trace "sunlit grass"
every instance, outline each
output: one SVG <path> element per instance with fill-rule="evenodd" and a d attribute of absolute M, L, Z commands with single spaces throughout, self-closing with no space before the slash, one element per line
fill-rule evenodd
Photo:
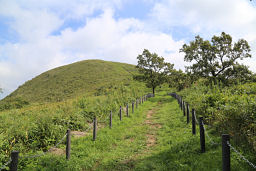
<path fill-rule="evenodd" d="M 66 161 L 65 156 L 58 156 L 48 155 L 36 160 L 32 161 L 26 167 L 27 170 L 52 170 L 160 170 L 185 170 L 222 170 L 221 145 L 212 145 L 206 136 L 206 153 L 200 153 L 199 131 L 197 127 L 197 135 L 192 135 L 191 128 L 191 123 L 187 125 L 186 120 L 179 108 L 177 102 L 171 97 L 164 95 L 167 92 L 160 92 L 158 96 L 149 100 L 142 105 L 129 118 L 125 117 L 121 123 L 115 113 L 112 130 L 107 127 L 98 131 L 98 136 L 96 142 L 92 141 L 92 137 L 90 136 L 72 140 L 71 160 Z M 154 134 L 156 137 L 156 144 L 149 148 L 147 146 L 147 134 L 152 131 L 150 126 L 145 123 L 148 111 L 152 109 L 156 112 L 151 117 L 153 123 L 161 125 Z M 232 170 L 249 170 L 252 168 L 242 161 L 239 161 L 234 153 L 231 153 L 231 166 Z M 210 135 L 214 141 L 220 143 L 220 136 Z"/>

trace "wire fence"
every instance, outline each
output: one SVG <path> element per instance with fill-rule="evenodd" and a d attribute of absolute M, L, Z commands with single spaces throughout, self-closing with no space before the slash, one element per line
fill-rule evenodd
<path fill-rule="evenodd" d="M 19 158 L 24 159 L 35 158 L 43 156 L 52 151 L 53 149 L 58 147 L 65 139 L 67 135 L 67 132 L 60 140 L 60 141 L 53 146 L 51 147 L 45 152 L 41 151 L 43 152 L 41 154 L 37 154 L 24 156 L 20 156 Z M 7 162 L 1 167 L 0 166 L 0 171 L 4 169 L 6 169 L 7 166 L 11 163 L 12 159 L 10 158 L 11 159 Z M 87 129 L 83 131 L 86 132 L 92 128 L 93 124 L 89 124 L 89 127 L 85 128 Z"/>
<path fill-rule="evenodd" d="M 20 156 L 19 158 L 24 159 L 28 159 L 40 157 L 45 155 L 53 150 L 53 149 L 58 147 L 65 139 L 67 136 L 67 141 L 69 141 L 68 139 L 70 135 L 68 135 L 68 131 L 55 145 L 51 147 L 45 152 L 41 151 L 43 152 L 41 154 L 37 154 L 24 156 Z M 141 100 L 147 100 L 148 97 L 153 97 L 149 94 L 144 96 L 143 95 L 140 99 L 136 99 L 136 106 L 137 109 L 137 104 L 142 104 L 141 101 Z M 11 163 L 13 161 L 11 157 L 5 164 L 0 167 L 0 171 L 7 168 Z M 93 127 L 94 127 L 94 131 L 96 130 L 95 125 L 94 123 L 90 123 L 88 127 L 83 131 L 84 133 L 88 131 Z M 110 121 L 110 117 L 106 117 L 102 120 L 98 121 L 98 123 L 106 123 L 109 119 Z M 133 101 L 132 108 L 132 112 L 134 112 L 134 103 Z M 114 113 L 120 112 L 119 111 L 119 110 L 115 110 Z M 115 115 L 111 115 L 111 119 L 112 121 L 112 117 Z M 93 132 L 93 136 L 95 136 L 95 132 Z M 68 142 L 67 143 L 66 149 L 67 147 Z M 69 158 L 68 156 L 68 158 L 66 157 L 68 160 Z M 141 102 L 137 103 L 139 101 Z M 128 110 L 130 109 L 128 108 L 128 109 L 126 108 Z M 126 106 L 128 107 L 129 107 L 130 106 Z M 128 112 L 127 115 L 128 117 Z M 67 151 L 66 154 L 67 156 Z M 70 153 L 69 151 L 68 153 Z M 122 111 L 122 108 L 121 109 Z M 72 132 L 71 133 L 72 135 Z"/>
<path fill-rule="evenodd" d="M 43 154 L 38 154 L 26 156 L 21 156 L 20 158 L 26 159 L 27 158 L 35 158 L 40 157 L 46 154 L 47 153 L 52 151 L 52 149 L 57 148 L 59 144 L 63 142 L 67 134 L 65 134 L 61 140 L 55 145 L 51 147 L 45 152 L 41 153 Z"/>
<path fill-rule="evenodd" d="M 256 165 L 255 165 L 252 163 L 247 159 L 239 152 L 237 151 L 239 150 L 237 150 L 231 145 L 229 141 L 227 141 L 228 146 L 242 159 L 255 169 L 256 169 Z"/>
<path fill-rule="evenodd" d="M 194 117 L 195 115 L 195 120 L 198 125 L 199 123 L 197 119 L 196 112 L 195 114 Z"/>
<path fill-rule="evenodd" d="M 252 167 L 255 169 L 256 169 L 256 165 L 251 162 L 243 155 L 231 145 L 229 141 L 224 142 L 230 147 L 228 148 L 231 148 L 238 156 Z M 208 131 L 206 128 L 205 123 L 204 125 L 203 119 L 201 122 L 203 130 L 204 130 L 204 132 L 212 145 L 221 145 L 219 146 L 223 145 L 223 144 L 215 142 L 211 136 L 209 136 Z M 180 96 L 175 93 L 171 93 L 168 95 L 170 95 L 177 99 L 178 102 L 180 106 L 184 103 L 184 102 Z M 194 112 L 194 118 L 197 124 L 200 125 L 200 122 L 198 122 L 196 114 Z M 184 108 L 181 108 L 181 110 L 185 110 L 186 111 Z M 200 138 L 201 140 L 201 135 Z M 187 132 L 186 130 L 185 132 Z M 185 114 L 184 115 L 185 117 Z M 193 115 L 192 116 L 193 118 Z M 186 126 L 187 128 L 187 125 Z"/>
<path fill-rule="evenodd" d="M 219 143 L 217 143 L 213 141 L 213 140 L 209 135 L 206 129 L 204 122 L 202 121 L 203 128 L 205 132 L 205 133 L 209 140 L 212 145 L 222 145 Z"/>

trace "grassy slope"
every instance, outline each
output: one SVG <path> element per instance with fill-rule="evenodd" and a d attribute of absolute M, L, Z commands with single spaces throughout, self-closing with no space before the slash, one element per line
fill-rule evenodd
<path fill-rule="evenodd" d="M 121 123 L 115 116 L 113 129 L 105 128 L 101 129 L 98 133 L 98 138 L 96 142 L 91 141 L 91 136 L 77 139 L 72 139 L 72 152 L 70 161 L 66 161 L 64 156 L 47 155 L 33 161 L 27 161 L 21 160 L 21 163 L 28 162 L 26 170 L 32 170 L 36 168 L 39 170 L 221 170 L 221 146 L 212 146 L 206 137 L 206 153 L 202 154 L 200 152 L 198 129 L 196 137 L 191 135 L 191 126 L 186 124 L 186 120 L 183 116 L 176 102 L 173 98 L 162 94 L 141 105 L 130 118 L 125 118 Z M 232 152 L 231 166 L 233 170 L 250 170 L 251 168 L 242 161 L 238 161 L 236 155 Z M 153 124 L 160 124 L 163 126 L 155 132 L 151 130 L 149 125 L 145 123 L 147 112 L 152 109 L 156 110 L 152 120 Z M 157 144 L 149 148 L 147 146 L 147 134 L 151 132 L 157 139 Z M 211 135 L 216 142 L 220 142 L 220 138 Z"/>
<path fill-rule="evenodd" d="M 88 94 L 92 94 L 102 87 L 106 88 L 113 84 L 117 84 L 121 81 L 125 83 L 132 81 L 132 75 L 137 72 L 137 71 L 134 65 L 127 64 L 121 63 L 104 61 L 100 60 L 85 60 L 53 69 L 43 73 L 21 86 L 15 91 L 4 99 L 3 101 L 11 101 L 16 98 L 20 98 L 31 103 L 36 102 L 54 102 L 72 98 L 86 93 Z"/>
<path fill-rule="evenodd" d="M 92 70 L 95 72 L 88 75 L 96 75 L 94 76 L 89 76 L 84 73 L 80 74 L 82 78 L 86 78 L 88 80 L 81 81 L 81 85 L 78 84 L 79 80 L 70 82 L 72 93 L 65 93 L 51 97 L 52 102 L 46 103 L 42 103 L 49 94 L 46 89 L 43 79 L 46 73 L 44 73 L 31 81 L 26 83 L 23 88 L 18 89 L 17 91 L 25 91 L 17 94 L 24 99 L 30 101 L 31 105 L 25 105 L 21 107 L 13 107 L 0 109 L 0 166 L 9 158 L 11 151 L 16 150 L 23 154 L 33 153 L 35 151 L 45 150 L 49 147 L 54 145 L 63 135 L 66 129 L 79 130 L 85 130 L 91 121 L 92 115 L 97 115 L 97 117 L 104 117 L 109 114 L 109 110 L 116 110 L 119 106 L 140 96 L 147 93 L 148 90 L 143 83 L 132 80 L 132 74 L 137 72 L 135 66 L 131 65 L 118 63 L 95 60 L 83 61 L 49 71 L 49 77 L 54 77 L 55 73 L 56 79 L 49 78 L 47 82 L 51 81 L 49 85 L 55 87 L 57 92 L 63 90 L 62 84 L 67 83 L 57 83 L 58 79 L 65 78 L 65 80 L 71 79 L 76 76 L 80 68 L 83 72 Z M 54 98 L 61 97 L 68 100 L 58 102 L 54 102 Z M 7 105 L 6 100 L 0 102 L 0 107 Z M 16 98 L 15 93 L 13 97 L 9 97 L 9 100 Z M 115 85 L 109 89 L 109 85 Z M 34 91 L 33 87 L 29 87 L 30 84 L 34 86 Z M 102 91 L 106 90 L 107 94 Z M 93 95 L 97 92 L 97 96 Z M 101 91 L 97 89 L 102 88 Z M 71 86 L 77 87 L 76 89 Z M 23 93 L 27 91 L 29 93 Z"/>

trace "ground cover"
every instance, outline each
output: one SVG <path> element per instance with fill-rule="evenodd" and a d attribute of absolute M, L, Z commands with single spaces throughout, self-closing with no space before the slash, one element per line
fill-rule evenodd
<path fill-rule="evenodd" d="M 191 124 L 186 125 L 186 118 L 183 116 L 175 99 L 166 95 L 166 92 L 161 92 L 154 98 L 152 98 L 139 107 L 130 117 L 125 117 L 120 122 L 116 112 L 113 122 L 112 130 L 107 127 L 103 128 L 98 131 L 98 136 L 96 141 L 92 141 L 91 135 L 85 136 L 78 138 L 72 138 L 71 160 L 66 161 L 65 156 L 53 154 L 34 159 L 30 159 L 20 162 L 24 165 L 23 170 L 222 170 L 221 145 L 212 145 L 210 141 L 206 137 L 206 153 L 201 153 L 200 149 L 198 129 L 196 135 L 192 135 L 191 130 Z M 232 170 L 251 170 L 251 167 L 239 159 L 235 153 L 231 153 L 231 166 Z M 213 141 L 220 143 L 220 136 L 212 134 L 209 128 L 209 133 Z"/>

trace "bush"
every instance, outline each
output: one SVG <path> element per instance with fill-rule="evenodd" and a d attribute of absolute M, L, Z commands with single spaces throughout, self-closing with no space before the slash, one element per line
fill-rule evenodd
<path fill-rule="evenodd" d="M 245 84 L 235 85 L 231 87 L 223 87 L 222 84 L 214 85 L 205 85 L 204 80 L 200 80 L 189 88 L 182 91 L 180 93 L 183 97 L 183 99 L 189 103 L 191 107 L 195 109 L 198 115 L 203 116 L 207 124 L 214 126 L 216 130 L 220 133 L 229 133 L 237 143 L 245 142 L 252 146 L 256 151 L 256 100 L 255 102 L 256 94 L 256 83 L 249 83 Z"/>

